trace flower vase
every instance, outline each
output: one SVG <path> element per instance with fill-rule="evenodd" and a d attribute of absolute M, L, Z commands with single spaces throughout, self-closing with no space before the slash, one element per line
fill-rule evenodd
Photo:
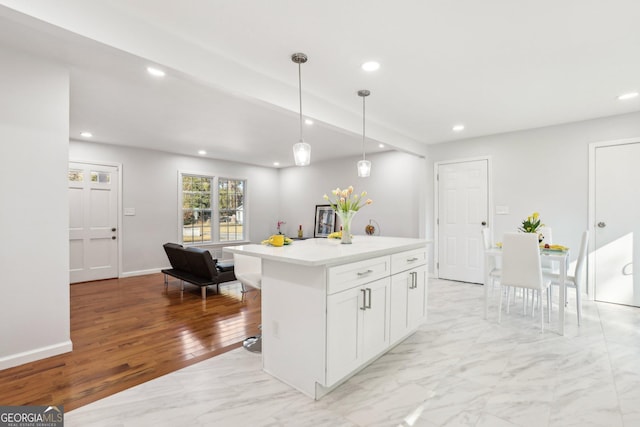
<path fill-rule="evenodd" d="M 337 213 L 340 218 L 342 223 L 342 227 L 341 242 L 343 244 L 352 244 L 352 238 L 350 230 L 351 228 L 351 222 L 357 211 L 350 210 L 348 211 L 337 211 Z"/>

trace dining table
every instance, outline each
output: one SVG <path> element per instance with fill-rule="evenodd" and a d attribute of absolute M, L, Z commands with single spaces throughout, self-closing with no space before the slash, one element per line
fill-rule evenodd
<path fill-rule="evenodd" d="M 564 335 L 564 324 L 566 297 L 566 283 L 569 258 L 569 248 L 562 250 L 546 248 L 540 248 L 541 262 L 546 259 L 558 264 L 559 304 L 559 322 L 558 331 L 560 335 Z M 484 301 L 485 299 L 484 310 L 484 318 L 487 319 L 489 302 L 489 288 L 492 283 L 490 279 L 489 274 L 492 268 L 502 256 L 502 247 L 495 246 L 485 250 Z"/>

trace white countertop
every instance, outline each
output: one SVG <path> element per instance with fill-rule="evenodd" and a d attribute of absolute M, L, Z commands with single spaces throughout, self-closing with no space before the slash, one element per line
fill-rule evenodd
<path fill-rule="evenodd" d="M 403 251 L 425 247 L 430 241 L 423 239 L 373 236 L 354 236 L 351 244 L 341 244 L 339 239 L 320 238 L 303 240 L 294 240 L 292 244 L 279 247 L 275 247 L 268 245 L 254 244 L 224 247 L 223 250 L 233 253 L 244 254 L 281 262 L 310 266 L 334 265 L 357 261 L 378 256 L 382 256 Z"/>

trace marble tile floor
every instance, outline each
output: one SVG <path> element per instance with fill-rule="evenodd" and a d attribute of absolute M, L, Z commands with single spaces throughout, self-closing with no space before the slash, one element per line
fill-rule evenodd
<path fill-rule="evenodd" d="M 497 325 L 497 291 L 493 293 L 489 319 L 483 320 L 483 288 L 478 285 L 429 279 L 429 320 L 420 330 L 319 401 L 315 401 L 262 372 L 260 357 L 241 348 L 137 386 L 65 414 L 65 426 L 136 426 L 421 426 L 505 426 L 640 426 L 640 309 L 583 300 L 583 325 L 578 328 L 575 313 L 575 301 L 570 290 L 564 337 L 556 334 L 557 320 L 541 335 L 538 320 L 523 316 L 520 307 L 513 306 L 510 315 L 503 314 L 502 323 Z"/>

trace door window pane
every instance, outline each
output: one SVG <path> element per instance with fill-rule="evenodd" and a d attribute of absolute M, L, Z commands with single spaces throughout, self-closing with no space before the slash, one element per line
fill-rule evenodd
<path fill-rule="evenodd" d="M 68 177 L 69 181 L 76 182 L 82 182 L 84 179 L 84 175 L 82 170 L 78 169 L 70 169 L 68 173 Z"/>
<path fill-rule="evenodd" d="M 92 182 L 105 183 L 110 183 L 110 173 L 106 172 L 91 171 L 91 180 Z"/>

